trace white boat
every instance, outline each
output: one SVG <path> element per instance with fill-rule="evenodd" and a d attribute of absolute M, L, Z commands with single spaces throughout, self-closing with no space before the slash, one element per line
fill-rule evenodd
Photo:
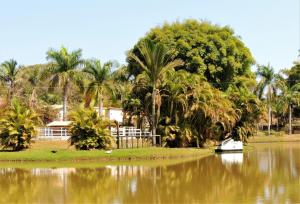
<path fill-rule="evenodd" d="M 215 152 L 227 152 L 238 151 L 242 151 L 243 149 L 243 142 L 241 141 L 235 141 L 231 138 L 229 138 L 225 140 L 221 142 L 222 143 L 215 148 Z"/>

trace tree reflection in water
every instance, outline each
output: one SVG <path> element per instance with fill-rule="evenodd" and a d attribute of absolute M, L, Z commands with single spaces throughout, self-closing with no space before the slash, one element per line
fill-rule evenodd
<path fill-rule="evenodd" d="M 152 203 L 189 203 L 193 202 L 202 203 L 211 203 L 220 202 L 225 203 L 258 202 L 271 203 L 300 202 L 300 161 L 298 157 L 300 153 L 300 146 L 296 143 L 288 144 L 256 145 L 256 150 L 239 155 L 215 155 L 199 160 L 168 166 L 160 165 L 156 167 L 138 166 L 108 166 L 100 168 L 77 168 L 41 169 L 22 169 L 10 168 L 0 169 L 0 203 L 30 203 L 34 202 L 45 203 Z"/>

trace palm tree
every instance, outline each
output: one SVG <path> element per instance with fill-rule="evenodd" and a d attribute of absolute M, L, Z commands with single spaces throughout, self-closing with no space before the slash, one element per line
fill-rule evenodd
<path fill-rule="evenodd" d="M 100 60 L 90 60 L 85 63 L 85 67 L 82 72 L 88 73 L 91 78 L 91 80 L 88 85 L 86 92 L 86 105 L 89 105 L 92 98 L 95 97 L 97 101 L 98 99 L 99 108 L 99 112 L 98 113 L 100 117 L 103 111 L 103 99 L 105 94 L 113 93 L 113 84 L 111 80 L 111 63 L 106 63 L 103 65 L 101 65 Z"/>
<path fill-rule="evenodd" d="M 32 66 L 27 67 L 23 69 L 22 68 L 22 73 L 21 75 L 22 79 L 26 79 L 24 81 L 28 83 L 28 91 L 30 95 L 28 99 L 29 100 L 28 103 L 31 108 L 36 106 L 37 104 L 37 92 L 39 84 L 42 81 L 40 80 L 43 73 L 41 72 L 42 68 L 43 65 L 34 65 Z"/>
<path fill-rule="evenodd" d="M 12 101 L 11 100 L 13 96 L 13 90 L 17 79 L 17 75 L 21 67 L 17 66 L 17 61 L 13 59 L 11 59 L 1 64 L 0 76 L 0 80 L 7 84 L 8 88 L 9 88 L 8 95 L 8 101 Z"/>
<path fill-rule="evenodd" d="M 119 67 L 117 70 L 112 73 L 112 80 L 115 82 L 116 98 L 120 103 L 123 107 L 129 105 L 126 103 L 130 101 L 130 94 L 132 93 L 133 85 L 132 80 L 131 82 L 128 70 L 128 67 L 123 65 L 124 66 Z M 125 109 L 123 109 L 123 125 L 125 124 L 125 120 L 126 116 Z M 139 115 L 141 114 L 138 114 L 138 118 L 140 118 Z M 138 127 L 139 128 L 140 128 L 139 124 Z"/>
<path fill-rule="evenodd" d="M 127 56 L 137 62 L 139 66 L 143 69 L 142 75 L 146 78 L 149 84 L 152 88 L 152 110 L 151 119 L 152 135 L 156 135 L 156 128 L 157 124 L 156 115 L 156 101 L 157 95 L 159 91 L 159 86 L 164 79 L 164 75 L 167 71 L 172 70 L 176 67 L 183 65 L 183 61 L 179 59 L 174 59 L 174 55 L 172 55 L 170 51 L 162 45 L 153 43 L 151 40 L 145 40 L 138 46 L 138 50 L 140 55 L 137 55 L 131 52 Z M 156 144 L 154 137 L 153 139 L 153 143 Z"/>
<path fill-rule="evenodd" d="M 188 96 L 187 92 L 189 87 L 191 84 L 186 83 L 192 75 L 187 72 L 188 71 L 182 70 L 177 71 L 167 72 L 166 77 L 163 88 L 165 93 L 162 98 L 165 98 L 168 103 L 168 111 L 167 111 L 171 121 L 169 122 L 174 122 L 175 125 L 178 125 L 179 117 L 177 116 L 183 116 L 186 111 L 188 104 Z M 192 78 L 195 79 L 195 77 Z"/>
<path fill-rule="evenodd" d="M 293 105 L 300 105 L 300 83 L 295 84 L 291 86 L 290 86 L 286 80 L 282 79 L 278 81 L 278 85 L 281 91 L 281 98 L 285 105 L 287 106 L 289 118 L 289 134 L 292 134 L 292 111 Z"/>
<path fill-rule="evenodd" d="M 63 87 L 63 120 L 66 120 L 67 110 L 67 99 L 69 87 L 72 82 L 80 82 L 80 76 L 78 71 L 76 70 L 78 69 L 80 65 L 82 65 L 84 61 L 82 59 L 82 53 L 81 49 L 76 50 L 69 53 L 67 49 L 63 47 L 59 50 L 50 49 L 47 53 L 47 59 L 48 61 L 49 59 L 52 64 L 51 69 L 50 67 L 50 72 L 52 76 L 50 80 L 50 88 L 53 88 L 58 85 L 62 87 Z"/>
<path fill-rule="evenodd" d="M 275 94 L 276 86 L 275 87 L 276 82 L 277 74 L 275 74 L 274 69 L 269 65 L 267 66 L 258 66 L 258 68 L 257 73 L 256 71 L 257 76 L 261 77 L 261 79 L 258 85 L 258 91 L 257 93 L 259 98 L 262 98 L 263 92 L 264 94 L 265 89 L 267 89 L 266 100 L 267 100 L 268 110 L 268 134 L 270 135 L 271 128 L 272 106 L 272 99 L 274 92 Z"/>

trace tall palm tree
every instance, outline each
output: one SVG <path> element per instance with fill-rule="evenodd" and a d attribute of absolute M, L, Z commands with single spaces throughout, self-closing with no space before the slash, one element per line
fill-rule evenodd
<path fill-rule="evenodd" d="M 258 66 L 258 69 L 256 73 L 261 79 L 259 83 L 257 89 L 258 87 L 257 94 L 260 99 L 266 89 L 266 97 L 268 108 L 268 134 L 270 135 L 271 128 L 272 106 L 272 99 L 274 92 L 275 94 L 276 86 L 276 82 L 277 74 L 275 74 L 274 69 L 269 65 L 265 66 Z"/>
<path fill-rule="evenodd" d="M 29 96 L 28 100 L 29 107 L 35 107 L 37 102 L 37 92 L 39 84 L 42 81 L 40 80 L 43 73 L 41 72 L 42 68 L 42 65 L 34 65 L 32 66 L 26 67 L 22 69 L 22 72 L 20 77 L 22 77 L 22 79 L 26 79 L 24 81 L 28 83 L 29 88 L 28 88 L 30 96 Z"/>
<path fill-rule="evenodd" d="M 82 72 L 88 73 L 91 78 L 91 80 L 88 85 L 86 92 L 86 104 L 89 104 L 92 98 L 95 97 L 97 101 L 98 99 L 99 109 L 99 115 L 100 117 L 103 111 L 103 98 L 105 94 L 113 93 L 113 84 L 111 80 L 111 63 L 106 63 L 103 65 L 101 65 L 100 60 L 90 60 L 85 63 L 85 67 Z"/>
<path fill-rule="evenodd" d="M 7 84 L 9 90 L 8 91 L 8 101 L 12 101 L 11 100 L 13 96 L 13 90 L 17 79 L 17 75 L 20 69 L 20 66 L 17 66 L 17 61 L 13 59 L 11 59 L 1 64 L 0 75 L 0 80 Z"/>
<path fill-rule="evenodd" d="M 66 120 L 67 112 L 67 98 L 70 84 L 73 82 L 80 82 L 80 76 L 78 71 L 77 70 L 83 63 L 84 62 L 82 58 L 82 53 L 81 49 L 76 50 L 69 53 L 67 49 L 63 47 L 59 50 L 50 49 L 47 53 L 47 60 L 49 60 L 52 64 L 51 69 L 50 67 L 50 72 L 52 76 L 50 80 L 50 88 L 53 88 L 58 85 L 62 87 L 63 89 L 63 120 Z"/>
<path fill-rule="evenodd" d="M 287 108 L 284 108 L 288 110 L 289 120 L 289 134 L 292 134 L 292 111 L 293 105 L 295 105 L 299 106 L 300 104 L 300 83 L 295 84 L 292 86 L 290 86 L 286 80 L 282 79 L 278 81 L 278 85 L 281 91 L 281 95 L 280 96 L 286 107 Z"/>
<path fill-rule="evenodd" d="M 151 120 L 152 134 L 156 136 L 156 128 L 157 124 L 156 117 L 156 101 L 157 95 L 159 91 L 159 86 L 164 78 L 164 74 L 169 70 L 173 70 L 176 67 L 183 65 L 183 61 L 179 59 L 174 59 L 174 55 L 172 55 L 170 51 L 166 47 L 161 44 L 156 44 L 150 40 L 145 40 L 138 46 L 138 50 L 140 55 L 137 55 L 131 52 L 127 56 L 137 62 L 139 66 L 143 69 L 142 75 L 146 78 L 149 84 L 152 88 L 152 112 L 151 116 L 152 122 Z M 155 143 L 155 139 L 153 139 L 154 145 Z"/>

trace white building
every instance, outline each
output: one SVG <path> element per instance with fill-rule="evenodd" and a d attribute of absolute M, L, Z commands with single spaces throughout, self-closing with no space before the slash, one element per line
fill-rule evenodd
<path fill-rule="evenodd" d="M 123 119 L 123 110 L 122 108 L 110 107 L 104 107 L 102 111 L 101 115 L 105 117 L 103 118 L 109 119 L 111 121 L 119 121 L 117 122 L 122 123 Z M 98 107 L 94 107 L 94 109 L 98 112 L 99 112 L 99 108 Z"/>
<path fill-rule="evenodd" d="M 105 117 L 104 118 L 108 119 L 112 121 L 117 121 L 120 123 L 122 123 L 123 119 L 123 110 L 122 108 L 112 107 L 103 107 L 103 109 L 101 115 Z M 56 118 L 53 120 L 63 121 L 63 105 L 52 105 L 51 108 L 59 113 L 57 113 L 57 118 Z M 98 113 L 99 111 L 99 107 L 94 107 L 94 108 Z"/>

